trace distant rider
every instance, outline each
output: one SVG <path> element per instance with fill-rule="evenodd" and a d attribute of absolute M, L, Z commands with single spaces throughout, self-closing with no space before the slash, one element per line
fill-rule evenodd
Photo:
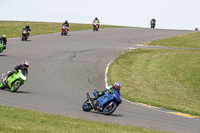
<path fill-rule="evenodd" d="M 16 66 L 13 71 L 8 71 L 7 74 L 3 80 L 4 83 L 8 78 L 9 77 L 15 73 L 16 73 L 20 72 L 18 71 L 21 70 L 23 75 L 28 75 L 28 71 L 29 63 L 28 61 L 24 61 L 23 63 L 22 61 L 22 64 Z"/>
<path fill-rule="evenodd" d="M 93 22 L 94 24 L 94 22 L 98 23 L 98 28 L 99 30 L 100 22 L 99 20 L 96 16 Z"/>
<path fill-rule="evenodd" d="M 66 21 L 61 25 L 66 25 L 64 26 L 69 27 L 69 25 L 68 20 L 64 20 Z M 66 30 L 69 31 L 69 28 Z"/>
<path fill-rule="evenodd" d="M 152 28 L 153 28 L 154 30 L 156 22 L 155 18 L 154 18 L 150 21 L 151 27 Z"/>
<path fill-rule="evenodd" d="M 28 31 L 28 37 L 30 34 L 31 28 L 28 23 L 24 28 Z"/>
<path fill-rule="evenodd" d="M 3 35 L 3 37 L 0 37 L 0 40 L 3 40 L 3 50 L 6 49 L 7 42 L 6 35 Z"/>

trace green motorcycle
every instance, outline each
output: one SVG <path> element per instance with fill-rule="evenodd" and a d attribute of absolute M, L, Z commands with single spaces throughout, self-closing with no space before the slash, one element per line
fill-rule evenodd
<path fill-rule="evenodd" d="M 12 91 L 10 92 L 16 92 L 19 88 L 20 86 L 24 84 L 24 83 L 27 79 L 27 74 L 23 74 L 21 70 L 18 70 L 18 73 L 14 73 L 13 75 L 9 76 L 7 80 L 3 82 L 4 77 L 5 79 L 5 75 L 3 72 L 2 77 L 2 82 L 0 84 L 0 89 L 3 89 L 8 88 Z"/>
<path fill-rule="evenodd" d="M 0 40 L 0 53 L 3 52 L 4 48 L 3 50 L 4 47 L 4 43 L 3 40 Z"/>

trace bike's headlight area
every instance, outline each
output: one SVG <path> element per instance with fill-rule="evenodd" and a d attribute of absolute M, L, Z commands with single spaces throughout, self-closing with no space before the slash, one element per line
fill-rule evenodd
<path fill-rule="evenodd" d="M 25 77 L 27 76 L 25 76 L 22 74 L 20 74 L 20 77 L 24 80 L 28 79 Z"/>
<path fill-rule="evenodd" d="M 117 97 L 121 104 L 122 101 L 122 98 L 118 96 Z"/>
<path fill-rule="evenodd" d="M 122 102 L 122 100 L 121 96 L 115 95 L 114 93 L 114 95 L 117 101 L 118 100 L 120 104 Z"/>

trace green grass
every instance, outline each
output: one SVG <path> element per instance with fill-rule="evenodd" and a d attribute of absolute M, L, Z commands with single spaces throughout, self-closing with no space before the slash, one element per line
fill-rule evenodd
<path fill-rule="evenodd" d="M 21 37 L 21 32 L 23 28 L 24 27 L 25 27 L 27 23 L 29 24 L 32 30 L 31 33 L 31 35 L 38 35 L 43 34 L 54 33 L 61 32 L 61 27 L 62 23 L 58 23 L 44 22 L 32 22 L 14 21 L 0 21 L 0 36 L 3 36 L 1 35 L 6 34 L 7 36 L 7 38 L 20 37 Z M 71 31 L 88 30 L 92 30 L 92 24 L 84 24 L 70 23 L 70 27 L 69 30 Z M 123 26 L 117 26 L 105 25 L 101 25 L 100 28 L 120 28 Z"/>
<path fill-rule="evenodd" d="M 186 34 L 177 36 L 164 39 L 162 39 L 156 40 L 151 42 L 150 45 L 161 46 L 175 47 L 179 47 L 194 48 L 200 48 L 200 32 L 193 32 L 195 33 Z"/>
<path fill-rule="evenodd" d="M 108 72 L 109 82 L 113 83 L 117 81 L 122 83 L 122 97 L 128 100 L 135 102 L 139 102 L 147 104 L 165 108 L 166 109 L 179 111 L 195 115 L 200 116 L 200 67 L 200 50 L 177 50 L 155 49 L 135 49 L 137 50 L 132 50 L 120 55 L 111 65 Z"/>
<path fill-rule="evenodd" d="M 165 132 L 146 129 L 139 127 L 126 126 L 114 124 L 97 122 L 78 119 L 76 118 L 71 118 L 58 115 L 47 114 L 21 109 L 20 109 L 9 107 L 1 106 L 0 104 L 0 133 L 6 133 L 8 132 L 17 133 L 21 132 L 26 133 L 75 133 L 94 133 L 92 132 L 99 133 L 117 133 L 115 132 L 122 133 L 163 133 Z"/>

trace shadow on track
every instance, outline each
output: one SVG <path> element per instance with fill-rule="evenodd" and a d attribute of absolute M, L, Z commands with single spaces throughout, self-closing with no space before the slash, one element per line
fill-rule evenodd
<path fill-rule="evenodd" d="M 7 91 L 8 92 L 22 94 L 20 93 L 27 94 L 32 92 L 25 91 L 21 91 L 19 90 L 15 92 L 11 92 L 10 89 L 6 89 L 8 88 L 4 89 L 0 89 L 0 92 L 2 90 L 3 91 Z"/>
<path fill-rule="evenodd" d="M 7 55 L 3 55 L 5 54 L 1 55 L 0 53 L 0 56 L 9 56 Z"/>
<path fill-rule="evenodd" d="M 114 113 L 110 115 L 104 115 L 103 112 L 91 111 L 86 113 L 100 114 L 106 116 L 121 117 L 122 117 L 124 116 L 120 114 L 116 114 Z"/>

